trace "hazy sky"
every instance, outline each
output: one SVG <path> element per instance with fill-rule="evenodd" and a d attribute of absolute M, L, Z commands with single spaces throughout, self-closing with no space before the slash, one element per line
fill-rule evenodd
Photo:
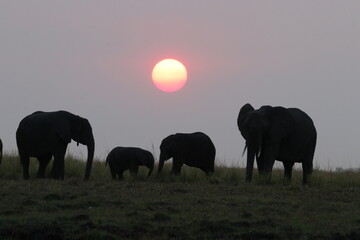
<path fill-rule="evenodd" d="M 202 131 L 211 137 L 216 147 L 218 161 L 245 167 L 245 159 L 241 154 L 245 143 L 238 130 L 236 121 L 239 109 L 249 101 L 256 109 L 263 105 L 277 105 L 300 108 L 312 117 L 318 132 L 318 141 L 314 162 L 315 166 L 327 169 L 337 167 L 349 168 L 360 167 L 359 149 L 360 119 L 360 0 L 334 1 L 329 0 L 309 1 L 199 1 L 188 0 L 176 1 L 163 0 L 141 1 L 8 1 L 0 2 L 0 134 L 6 152 L 17 151 L 15 133 L 21 119 L 36 110 L 51 111 L 63 109 L 89 119 L 95 135 L 97 157 L 103 159 L 114 146 L 138 146 L 150 150 L 154 146 L 158 158 L 160 141 L 171 133 Z M 182 90 L 174 93 L 161 92 L 151 82 L 151 72 L 154 65 L 163 58 L 174 58 L 183 62 L 188 70 L 188 82 Z M 77 147 L 73 141 L 69 146 L 70 153 L 86 156 L 86 147 Z"/>

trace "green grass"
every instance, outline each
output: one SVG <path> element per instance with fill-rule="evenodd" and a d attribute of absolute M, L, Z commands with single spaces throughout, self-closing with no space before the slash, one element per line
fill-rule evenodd
<path fill-rule="evenodd" d="M 37 160 L 31 159 L 30 181 L 22 180 L 22 169 L 17 155 L 5 155 L 0 168 L 0 239 L 246 239 L 360 239 L 360 172 L 340 172 L 314 171 L 309 186 L 302 186 L 302 171 L 294 171 L 291 184 L 283 183 L 283 170 L 274 170 L 271 183 L 265 183 L 254 174 L 254 182 L 250 184 L 244 182 L 245 174 L 244 169 L 223 167 L 217 166 L 212 177 L 205 177 L 204 173 L 197 169 L 184 167 L 181 176 L 176 177 L 169 175 L 171 165 L 165 165 L 162 175 L 156 175 L 156 169 L 150 178 L 146 179 L 147 169 L 141 169 L 138 177 L 134 179 L 126 172 L 124 181 L 113 181 L 104 162 L 94 161 L 90 181 L 83 181 L 85 163 L 70 156 L 65 161 L 65 181 L 57 181 L 49 179 L 36 180 Z"/>

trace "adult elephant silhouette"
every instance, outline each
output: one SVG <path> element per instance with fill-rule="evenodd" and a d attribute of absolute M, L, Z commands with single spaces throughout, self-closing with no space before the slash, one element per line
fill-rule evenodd
<path fill-rule="evenodd" d="M 85 174 L 85 180 L 89 180 L 93 160 L 95 144 L 91 125 L 87 119 L 75 115 L 66 111 L 46 112 L 39 111 L 25 117 L 20 123 L 16 133 L 16 139 L 19 153 L 23 169 L 23 179 L 29 179 L 29 157 L 36 157 L 39 162 L 39 167 L 37 175 L 38 178 L 44 178 L 46 167 L 53 156 L 54 158 L 53 166 L 51 174 L 54 179 L 64 179 L 64 158 L 67 146 L 72 140 L 87 146 L 88 152 Z"/>
<path fill-rule="evenodd" d="M 248 102 L 240 110 L 237 121 L 238 127 L 246 142 L 244 153 L 247 147 L 246 181 L 251 182 L 254 162 L 254 158 L 256 158 L 259 174 L 264 175 L 271 174 L 272 168 L 275 160 L 282 161 L 285 169 L 284 177 L 291 181 L 292 169 L 295 162 L 302 162 L 303 176 L 303 184 L 308 183 L 308 176 L 312 173 L 314 152 L 316 145 L 317 133 L 312 120 L 308 115 L 299 109 L 295 108 L 274 107 L 270 106 L 263 106 L 259 109 L 255 110 Z"/>
<path fill-rule="evenodd" d="M 113 179 L 115 180 L 118 177 L 121 181 L 123 178 L 123 172 L 126 170 L 130 170 L 131 174 L 134 176 L 138 174 L 138 170 L 139 166 L 145 166 L 149 169 L 148 176 L 149 177 L 153 171 L 154 163 L 154 158 L 152 154 L 148 151 L 140 148 L 134 147 L 117 147 L 113 149 L 108 155 L 106 159 L 106 165 L 109 164 L 110 171 Z"/>
<path fill-rule="evenodd" d="M 3 154 L 3 144 L 1 138 L 0 140 L 0 163 L 1 165 Z"/>
<path fill-rule="evenodd" d="M 205 134 L 201 132 L 197 132 L 193 133 L 179 133 L 171 135 L 162 140 L 160 147 L 160 157 L 159 162 L 158 173 L 161 172 L 165 161 L 173 157 L 173 164 L 171 173 L 175 175 L 180 174 L 182 165 L 185 164 L 189 166 L 199 168 L 207 174 L 207 175 L 214 172 L 214 163 L 216 151 L 213 143 L 209 137 Z"/>

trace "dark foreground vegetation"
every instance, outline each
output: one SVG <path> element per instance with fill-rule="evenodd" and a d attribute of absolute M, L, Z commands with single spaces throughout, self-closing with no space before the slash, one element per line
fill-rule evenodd
<path fill-rule="evenodd" d="M 56 181 L 48 179 L 36 180 L 37 161 L 33 158 L 29 181 L 22 180 L 22 170 L 17 156 L 5 156 L 0 167 L 0 239 L 246 239 L 360 239 L 360 172 L 331 172 L 315 171 L 308 186 L 301 186 L 302 177 L 300 172 L 295 171 L 292 184 L 283 183 L 282 170 L 274 171 L 271 183 L 264 183 L 260 178 L 249 184 L 244 183 L 244 169 L 217 167 L 213 176 L 206 178 L 202 172 L 192 168 L 184 168 L 181 176 L 177 177 L 169 176 L 169 165 L 161 176 L 154 174 L 147 181 L 146 176 L 147 170 L 141 171 L 138 178 L 134 179 L 127 174 L 122 182 L 112 180 L 108 169 L 103 162 L 94 162 L 90 181 L 84 182 L 83 178 L 85 166 L 83 162 L 68 157 L 66 160 L 65 181 Z"/>

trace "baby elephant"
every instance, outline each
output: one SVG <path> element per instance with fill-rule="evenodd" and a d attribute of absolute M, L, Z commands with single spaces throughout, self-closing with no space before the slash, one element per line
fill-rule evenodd
<path fill-rule="evenodd" d="M 153 170 L 154 164 L 154 158 L 152 154 L 148 151 L 140 148 L 132 147 L 116 147 L 109 153 L 106 159 L 106 165 L 109 164 L 110 169 L 112 177 L 114 180 L 118 177 L 121 181 L 123 178 L 123 172 L 129 169 L 132 175 L 134 176 L 138 174 L 138 170 L 139 166 L 146 166 L 149 170 L 148 177 L 150 176 Z"/>
<path fill-rule="evenodd" d="M 173 164 L 171 173 L 175 175 L 179 175 L 181 171 L 183 164 L 193 167 L 199 168 L 206 173 L 206 175 L 212 174 L 214 171 L 214 164 L 216 152 L 215 146 L 209 136 L 204 133 L 200 132 L 196 132 L 194 133 L 179 133 L 173 134 L 163 139 L 160 146 L 160 157 L 159 162 L 158 173 L 161 172 L 164 165 L 164 162 L 171 158 L 173 159 Z"/>

